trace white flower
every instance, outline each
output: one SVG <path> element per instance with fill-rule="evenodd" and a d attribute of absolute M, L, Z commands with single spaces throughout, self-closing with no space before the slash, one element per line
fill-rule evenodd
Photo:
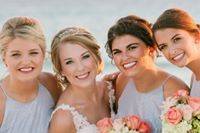
<path fill-rule="evenodd" d="M 119 131 L 124 127 L 124 124 L 122 119 L 115 119 L 113 123 L 113 126 L 114 130 Z"/>
<path fill-rule="evenodd" d="M 187 131 L 188 131 L 193 128 L 192 127 L 190 124 L 189 125 L 187 121 L 184 121 L 176 125 L 174 125 L 170 124 L 165 121 L 165 123 L 163 120 L 162 125 L 163 125 L 162 132 L 163 133 L 187 133 Z"/>
<path fill-rule="evenodd" d="M 182 111 L 183 115 L 183 118 L 187 121 L 191 120 L 192 118 L 193 108 L 192 110 L 191 106 L 182 104 L 178 104 L 180 105 L 177 105 L 177 109 L 178 108 Z"/>

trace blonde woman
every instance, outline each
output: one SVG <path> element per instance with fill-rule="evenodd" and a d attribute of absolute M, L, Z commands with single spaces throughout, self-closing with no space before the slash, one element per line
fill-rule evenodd
<path fill-rule="evenodd" d="M 110 112 L 112 108 L 112 100 L 113 93 L 110 85 L 103 82 L 97 82 L 96 77 L 102 70 L 103 63 L 99 51 L 99 46 L 97 42 L 93 36 L 86 30 L 82 28 L 76 27 L 71 27 L 60 31 L 54 38 L 51 46 L 51 50 L 52 60 L 55 70 L 55 71 L 60 78 L 60 82 L 65 88 L 65 90 L 61 96 L 58 102 L 57 107 L 53 113 L 49 131 L 51 133 L 94 133 L 98 131 L 95 125 L 97 121 L 105 117 L 110 117 Z"/>
<path fill-rule="evenodd" d="M 45 73 L 41 73 L 42 68 L 45 55 L 45 38 L 39 22 L 34 19 L 26 17 L 15 17 L 10 19 L 4 24 L 0 34 L 0 50 L 2 59 L 9 73 L 0 83 L 0 133 L 44 133 L 48 131 L 48 126 L 50 118 L 51 113 L 59 95 L 59 91 L 57 87 L 55 78 L 51 74 Z"/>

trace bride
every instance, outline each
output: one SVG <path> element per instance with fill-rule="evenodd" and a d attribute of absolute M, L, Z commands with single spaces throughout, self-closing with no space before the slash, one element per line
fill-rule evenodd
<path fill-rule="evenodd" d="M 61 30 L 54 38 L 51 47 L 51 53 L 54 69 L 58 77 L 60 83 L 65 89 L 58 102 L 56 108 L 52 114 L 52 118 L 50 124 L 49 133 L 94 133 L 98 131 L 95 125 L 99 120 L 105 117 L 110 117 L 113 111 L 111 110 L 110 106 L 112 106 L 112 93 L 111 85 L 103 81 L 99 82 L 96 81 L 96 76 L 101 72 L 103 65 L 99 50 L 99 46 L 95 39 L 89 32 L 82 28 L 76 27 L 72 27 Z"/>

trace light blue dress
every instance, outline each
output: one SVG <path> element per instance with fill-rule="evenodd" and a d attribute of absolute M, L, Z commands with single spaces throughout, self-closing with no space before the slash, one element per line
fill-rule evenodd
<path fill-rule="evenodd" d="M 120 97 L 118 103 L 118 109 L 116 117 L 118 118 L 130 115 L 136 115 L 140 117 L 142 119 L 150 124 L 154 133 L 161 133 L 161 119 L 160 121 L 161 110 L 160 105 L 161 107 L 163 100 L 164 102 L 163 91 L 163 86 L 168 79 L 171 75 L 170 76 L 166 78 L 166 79 L 162 84 L 161 86 L 148 93 L 141 93 L 137 91 L 134 82 L 131 80 L 129 80 L 129 81 L 125 87 L 123 92 Z"/>
<path fill-rule="evenodd" d="M 195 76 L 193 75 L 192 81 L 191 84 L 191 90 L 190 95 L 194 97 L 200 97 L 200 80 L 198 81 L 197 81 Z"/>
<path fill-rule="evenodd" d="M 15 100 L 7 95 L 4 89 L 0 86 L 0 87 L 3 91 L 4 95 L 6 96 L 5 109 L 3 121 L 1 125 L 0 126 L 0 133 L 47 133 L 48 131 L 48 127 L 50 119 L 50 117 L 54 107 L 54 101 L 48 90 L 42 85 L 40 84 L 39 86 L 38 93 L 37 97 L 32 101 L 27 103 L 22 103 L 18 101 Z"/>

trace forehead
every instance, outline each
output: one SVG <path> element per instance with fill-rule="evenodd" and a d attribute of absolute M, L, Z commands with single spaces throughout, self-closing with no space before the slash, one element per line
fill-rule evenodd
<path fill-rule="evenodd" d="M 166 40 L 171 40 L 172 37 L 178 34 L 186 36 L 190 35 L 190 33 L 185 30 L 172 28 L 166 28 L 164 29 L 160 29 L 155 32 L 155 38 L 157 42 L 168 41 Z"/>
<path fill-rule="evenodd" d="M 7 44 L 7 51 L 11 51 L 16 50 L 20 51 L 34 49 L 40 49 L 39 43 L 38 45 L 37 43 L 30 40 L 19 38 L 17 38 L 13 40 Z"/>
<path fill-rule="evenodd" d="M 117 49 L 124 48 L 130 44 L 137 43 L 144 43 L 142 40 L 132 35 L 125 35 L 117 37 L 113 40 L 112 46 L 112 49 Z"/>
<path fill-rule="evenodd" d="M 59 50 L 61 57 L 62 59 L 62 57 L 64 58 L 68 57 L 79 56 L 85 52 L 89 50 L 87 49 L 83 46 L 77 43 L 69 42 L 66 43 L 64 43 L 60 45 Z"/>

